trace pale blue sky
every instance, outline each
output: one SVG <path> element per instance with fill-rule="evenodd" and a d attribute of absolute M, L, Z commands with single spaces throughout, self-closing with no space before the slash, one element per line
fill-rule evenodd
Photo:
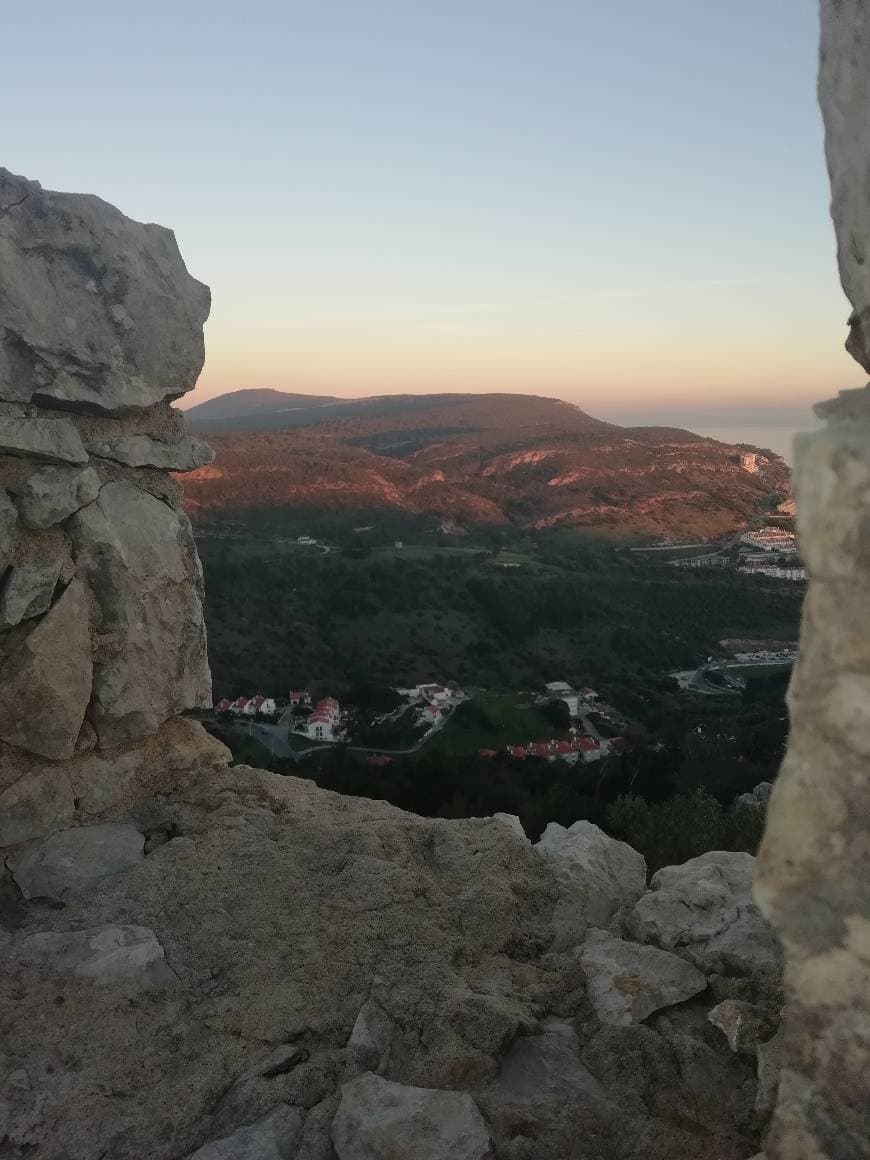
<path fill-rule="evenodd" d="M 3 164 L 50 187 L 97 192 L 131 215 L 173 226 L 191 270 L 213 288 L 214 308 L 207 332 L 209 357 L 199 396 L 247 384 L 351 394 L 399 390 L 524 389 L 560 395 L 591 407 L 708 397 L 717 401 L 820 397 L 863 378 L 841 349 L 848 309 L 837 284 L 815 88 L 817 0 L 425 0 L 211 1 L 30 0 L 3 6 Z"/>

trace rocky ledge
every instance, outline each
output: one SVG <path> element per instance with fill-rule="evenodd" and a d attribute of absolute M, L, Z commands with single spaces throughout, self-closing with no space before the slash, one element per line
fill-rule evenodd
<path fill-rule="evenodd" d="M 716 852 L 656 875 L 648 889 L 642 856 L 588 824 L 554 827 L 533 847 L 513 819 L 425 820 L 378 802 L 340 797 L 306 782 L 240 766 L 167 775 L 152 792 L 60 831 L 7 847 L 0 905 L 0 1130 L 9 1156 L 125 1160 L 221 1160 L 478 1160 L 629 1159 L 742 1160 L 756 1153 L 775 1092 L 780 961 L 777 944 L 749 898 L 753 858 Z"/>

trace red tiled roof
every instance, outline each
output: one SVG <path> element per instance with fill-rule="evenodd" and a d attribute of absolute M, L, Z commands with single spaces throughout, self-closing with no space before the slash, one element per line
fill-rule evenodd
<path fill-rule="evenodd" d="M 558 753 L 570 753 L 574 752 L 574 747 L 571 741 L 565 740 L 560 740 L 555 743 L 555 748 Z"/>
<path fill-rule="evenodd" d="M 221 712 L 225 711 L 231 706 L 232 702 L 228 699 L 225 698 L 219 701 L 215 707 L 216 711 Z"/>
<path fill-rule="evenodd" d="M 529 747 L 529 752 L 535 756 L 549 756 L 551 752 L 550 743 L 548 742 L 532 742 Z"/>
<path fill-rule="evenodd" d="M 600 748 L 599 742 L 595 739 L 589 736 L 582 736 L 575 742 L 579 750 L 586 751 L 592 751 Z"/>
<path fill-rule="evenodd" d="M 497 756 L 497 751 L 492 749 L 486 748 L 482 748 L 478 750 L 479 756 L 487 758 L 491 758 Z"/>
<path fill-rule="evenodd" d="M 524 759 L 527 755 L 527 751 L 525 747 L 521 746 L 507 747 L 512 757 Z"/>

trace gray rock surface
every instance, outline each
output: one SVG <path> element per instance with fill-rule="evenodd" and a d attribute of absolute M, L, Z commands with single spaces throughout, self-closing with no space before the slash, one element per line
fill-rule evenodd
<path fill-rule="evenodd" d="M 627 845 L 608 836 L 596 826 L 586 821 L 578 821 L 568 829 L 556 823 L 550 823 L 535 848 L 545 859 L 555 875 L 559 888 L 559 898 L 553 918 L 554 936 L 553 951 L 565 950 L 582 943 L 588 926 L 605 928 L 617 917 L 628 911 L 646 888 L 646 866 L 643 857 Z"/>
<path fill-rule="evenodd" d="M 265 1115 L 253 1123 L 239 1128 L 226 1137 L 204 1145 L 189 1156 L 188 1160 L 293 1160 L 304 1117 L 303 1110 L 280 1103 Z"/>
<path fill-rule="evenodd" d="M 3 679 L 0 683 L 0 740 L 55 760 L 72 757 L 91 694 L 92 670 L 88 596 L 83 584 L 74 579 L 51 609 L 28 635 L 3 658 Z"/>
<path fill-rule="evenodd" d="M 74 817 L 74 795 L 66 770 L 53 762 L 29 769 L 0 791 L 0 849 L 27 841 L 70 824 Z"/>
<path fill-rule="evenodd" d="M 41 897 L 60 900 L 69 893 L 80 893 L 105 877 L 121 873 L 138 862 L 143 856 L 145 837 L 131 825 L 116 823 L 104 823 L 61 831 L 18 848 L 7 857 L 6 862 L 25 898 Z"/>
<path fill-rule="evenodd" d="M 0 206 L 9 207 L 0 217 L 0 400 L 37 401 L 113 413 L 146 407 L 167 397 L 176 398 L 193 387 L 204 360 L 202 328 L 210 307 L 209 290 L 187 274 L 172 232 L 160 226 L 135 222 L 95 196 L 52 192 L 0 168 Z"/>
<path fill-rule="evenodd" d="M 78 572 L 89 582 L 96 596 L 101 647 L 95 667 L 92 704 L 89 716 L 103 748 L 133 743 L 155 732 L 164 721 L 185 709 L 209 706 L 212 698 L 201 603 L 202 577 L 188 518 L 129 483 L 119 482 L 104 485 L 97 500 L 70 518 L 69 525 Z"/>
<path fill-rule="evenodd" d="M 709 1022 L 723 1033 L 732 1051 L 754 1055 L 761 1043 L 771 1038 L 774 1028 L 767 1013 L 755 1005 L 748 1002 L 734 999 L 726 999 L 715 1006 L 708 1014 Z"/>
<path fill-rule="evenodd" d="M 87 450 L 93 455 L 112 460 L 131 467 L 151 467 L 182 472 L 196 469 L 213 461 L 214 453 L 205 442 L 188 436 L 173 442 L 154 439 L 147 435 L 129 435 L 108 439 L 87 441 Z"/>
<path fill-rule="evenodd" d="M 17 511 L 11 500 L 4 490 L 0 490 L 0 580 L 12 559 L 17 537 Z"/>
<path fill-rule="evenodd" d="M 0 414 L 0 453 L 31 458 L 37 461 L 52 463 L 82 465 L 87 463 L 88 456 L 73 422 L 68 419 L 51 419 L 27 416 L 18 417 Z M 0 375 L 2 375 L 2 353 L 0 353 Z"/>
<path fill-rule="evenodd" d="M 12 627 L 23 621 L 43 614 L 50 608 L 53 595 L 63 567 L 63 558 L 56 558 L 45 562 L 14 564 L 8 572 L 0 588 L 0 627 Z"/>
<path fill-rule="evenodd" d="M 392 1038 L 395 1031 L 395 1024 L 376 1000 L 370 998 L 361 1007 L 354 1024 L 347 1046 L 348 1068 L 351 1073 L 370 1071 L 381 1073 L 388 1063 Z"/>
<path fill-rule="evenodd" d="M 332 1140 L 339 1160 L 391 1160 L 400 1156 L 405 1160 L 485 1160 L 492 1156 L 489 1131 L 473 1100 L 465 1093 L 411 1087 L 391 1082 L 370 1073 L 344 1084 L 338 1111 L 332 1126 Z"/>
<path fill-rule="evenodd" d="M 776 936 L 752 900 L 752 884 L 755 859 L 747 853 L 711 851 L 679 866 L 663 868 L 652 877 L 650 891 L 641 898 L 627 919 L 626 930 L 631 938 L 680 954 L 706 973 L 754 975 L 778 973 L 781 969 L 781 952 Z"/>
<path fill-rule="evenodd" d="M 587 982 L 587 992 L 594 1011 L 601 1021 L 616 1025 L 625 1025 L 642 1021 L 657 1010 L 682 1002 L 704 991 L 707 985 L 706 977 L 683 959 L 666 951 L 613 937 L 601 931 L 591 930 L 579 954 Z"/>
<path fill-rule="evenodd" d="M 34 529 L 43 529 L 59 523 L 78 510 L 95 500 L 99 492 L 100 483 L 96 473 L 92 468 L 79 469 L 59 466 L 42 468 L 11 488 L 23 523 Z"/>
<path fill-rule="evenodd" d="M 88 929 L 59 932 L 41 932 L 29 935 L 11 948 L 10 957 L 40 965 L 58 973 L 92 980 L 100 984 L 132 984 L 141 989 L 170 986 L 178 982 L 165 960 L 164 951 L 151 930 L 136 925 L 118 926 L 107 925 Z"/>

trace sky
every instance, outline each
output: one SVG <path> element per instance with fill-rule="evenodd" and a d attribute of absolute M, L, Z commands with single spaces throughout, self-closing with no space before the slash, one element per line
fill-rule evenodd
<path fill-rule="evenodd" d="M 244 386 L 341 395 L 436 391 L 525 391 L 561 397 L 607 417 L 658 409 L 725 408 L 735 415 L 822 399 L 865 378 L 842 348 L 849 309 L 838 284 L 816 90 L 817 0 L 344 0 L 75 0 L 4 3 L 2 163 L 50 188 L 96 192 L 134 217 L 173 227 L 190 271 L 213 288 L 206 366 L 191 402 Z"/>

